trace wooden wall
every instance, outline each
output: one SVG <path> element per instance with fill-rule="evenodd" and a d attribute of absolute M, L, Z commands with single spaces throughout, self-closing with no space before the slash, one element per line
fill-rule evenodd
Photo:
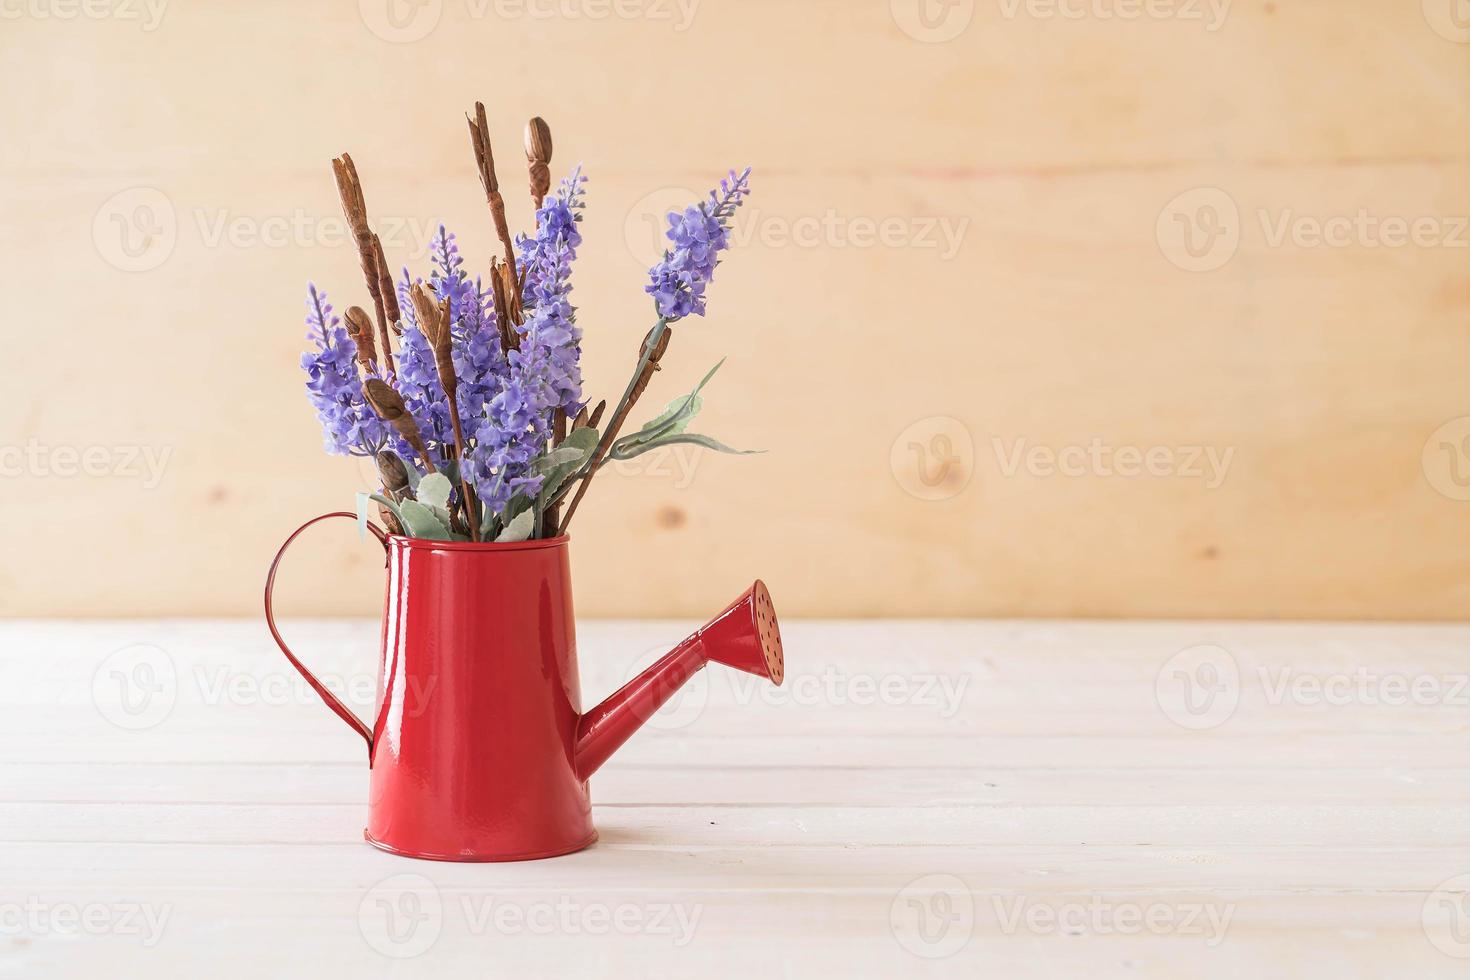
<path fill-rule="evenodd" d="M 581 159 L 593 181 L 576 283 L 591 394 L 620 391 L 650 315 L 642 287 L 656 215 L 740 164 L 754 165 L 756 193 L 711 293 L 710 318 L 681 326 L 649 402 L 656 408 L 729 354 L 708 395 L 702 428 L 763 457 L 669 457 L 597 480 L 573 528 L 579 609 L 586 615 L 703 615 L 760 574 L 786 615 L 1463 618 L 1470 589 L 1470 11 L 1454 0 L 838 0 L 400 0 L 226 3 L 201 0 L 38 0 L 0 10 L 0 266 L 6 271 L 0 615 L 255 614 L 263 571 L 280 539 L 309 515 L 350 507 L 367 474 L 351 461 L 324 457 L 298 374 L 304 282 L 312 278 L 342 306 L 363 300 L 327 161 L 351 150 L 394 262 L 423 267 L 426 235 L 443 218 L 481 269 L 493 247 L 461 116 L 477 97 L 488 102 L 508 188 L 519 189 L 519 126 L 537 112 L 554 126 L 558 171 Z M 381 599 L 380 561 L 345 523 L 302 545 L 282 583 L 288 612 L 370 613 Z M 514 222 L 530 209 L 511 192 Z"/>

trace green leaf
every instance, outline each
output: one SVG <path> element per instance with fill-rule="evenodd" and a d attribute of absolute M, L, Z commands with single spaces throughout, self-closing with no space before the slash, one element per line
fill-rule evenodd
<path fill-rule="evenodd" d="M 518 494 L 511 499 L 500 513 L 492 513 L 486 506 L 482 520 L 481 537 L 485 541 L 495 541 L 497 528 L 507 525 L 523 512 L 531 508 L 532 502 L 525 494 Z"/>
<path fill-rule="evenodd" d="M 571 432 L 552 455 L 565 453 L 564 461 L 546 469 L 546 478 L 534 504 L 538 514 L 543 513 L 564 482 L 580 469 L 595 450 L 600 438 L 598 430 L 590 426 L 585 426 Z"/>
<path fill-rule="evenodd" d="M 447 524 L 429 507 L 417 501 L 404 501 L 399 507 L 398 515 L 407 533 L 413 537 L 432 540 L 455 540 L 458 536 L 451 533 Z"/>
<path fill-rule="evenodd" d="M 533 469 L 539 473 L 548 473 L 553 469 L 570 461 L 578 460 L 585 455 L 583 451 L 575 447 L 564 445 L 538 458 L 533 464 Z"/>
<path fill-rule="evenodd" d="M 739 455 L 758 454 L 765 450 L 740 450 L 732 448 L 710 437 L 698 434 L 676 433 L 665 436 L 622 450 L 615 446 L 611 456 L 619 461 L 631 459 L 650 451 L 667 446 L 685 444 L 696 445 L 722 453 Z"/>
<path fill-rule="evenodd" d="M 366 538 L 368 521 L 368 513 L 367 506 L 371 499 L 372 494 L 365 492 L 358 492 L 356 496 L 357 528 L 360 540 Z"/>
<path fill-rule="evenodd" d="M 617 441 L 611 454 L 616 458 L 632 458 L 618 456 L 618 450 L 626 451 L 649 441 L 666 435 L 682 433 L 702 408 L 700 393 L 723 364 L 725 359 L 721 359 L 704 377 L 691 393 L 669 403 L 664 412 L 649 422 L 640 430 Z"/>
<path fill-rule="evenodd" d="M 689 394 L 676 399 L 668 403 L 664 412 L 648 423 L 640 433 L 635 433 L 635 437 L 642 432 L 648 432 L 657 435 L 670 431 L 683 431 L 703 407 L 703 399 L 697 394 Z"/>
<path fill-rule="evenodd" d="M 497 543 L 511 543 L 524 541 L 528 539 L 534 529 L 534 514 L 533 509 L 525 509 L 506 525 L 505 530 L 495 539 Z"/>
<path fill-rule="evenodd" d="M 452 486 L 448 478 L 443 473 L 434 473 L 423 477 L 415 494 L 418 501 L 428 507 L 447 513 L 448 504 Z"/>
<path fill-rule="evenodd" d="M 369 501 L 377 502 L 383 505 L 403 523 L 402 515 L 398 504 L 390 498 L 378 493 L 358 492 L 357 497 L 357 517 L 359 536 L 365 537 L 369 518 L 367 507 Z"/>

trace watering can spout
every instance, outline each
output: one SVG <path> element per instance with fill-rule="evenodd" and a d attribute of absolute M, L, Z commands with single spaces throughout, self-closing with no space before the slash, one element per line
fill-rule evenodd
<path fill-rule="evenodd" d="M 712 661 L 769 679 L 779 687 L 784 677 L 784 657 L 779 627 L 769 593 L 763 582 L 757 580 L 741 597 L 633 679 L 579 719 L 576 743 L 576 767 L 578 776 L 585 781 L 705 664 Z"/>

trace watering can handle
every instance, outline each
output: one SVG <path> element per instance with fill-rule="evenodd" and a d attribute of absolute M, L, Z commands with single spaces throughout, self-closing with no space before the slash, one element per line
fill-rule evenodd
<path fill-rule="evenodd" d="M 272 563 L 266 580 L 264 594 L 264 606 L 266 622 L 273 638 L 288 660 L 333 712 L 365 739 L 371 756 L 373 737 L 371 730 L 334 694 L 317 679 L 290 651 L 278 630 L 274 619 L 272 604 L 274 583 L 279 564 L 291 544 L 307 529 L 324 520 L 341 517 L 356 520 L 358 515 L 348 512 L 334 512 L 314 518 L 302 525 L 286 539 Z M 385 533 L 370 521 L 366 526 L 387 550 L 387 541 Z"/>

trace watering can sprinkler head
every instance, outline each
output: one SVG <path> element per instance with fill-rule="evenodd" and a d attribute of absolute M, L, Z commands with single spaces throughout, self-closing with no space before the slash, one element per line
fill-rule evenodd
<path fill-rule="evenodd" d="M 768 589 L 757 579 L 744 593 L 710 621 L 580 719 L 577 732 L 576 761 L 577 775 L 585 781 L 646 721 L 706 663 L 712 661 L 768 679 L 779 686 L 784 678 L 784 657 L 780 629 Z"/>

